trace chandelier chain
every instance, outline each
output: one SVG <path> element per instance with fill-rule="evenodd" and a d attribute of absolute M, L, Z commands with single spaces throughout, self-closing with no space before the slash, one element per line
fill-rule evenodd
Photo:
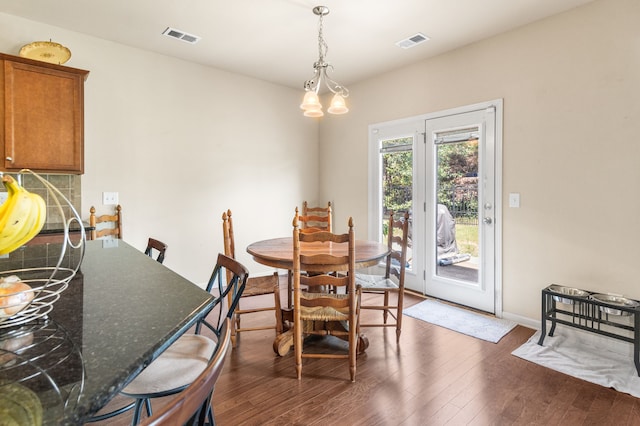
<path fill-rule="evenodd" d="M 328 45 L 324 39 L 323 34 L 323 18 L 324 14 L 322 12 L 319 16 L 318 35 L 318 42 L 319 60 L 320 64 L 325 63 L 325 57 L 328 53 Z"/>

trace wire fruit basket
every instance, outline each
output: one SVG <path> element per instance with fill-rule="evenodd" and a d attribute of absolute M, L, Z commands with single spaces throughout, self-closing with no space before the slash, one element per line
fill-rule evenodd
<path fill-rule="evenodd" d="M 10 419 L 0 418 L 0 424 L 11 424 L 11 418 L 19 424 L 58 425 L 66 410 L 72 410 L 78 404 L 84 388 L 85 376 L 84 362 L 80 349 L 74 342 L 69 331 L 52 320 L 41 319 L 16 327 L 0 335 L 0 413 Z"/>
<path fill-rule="evenodd" d="M 69 200 L 62 194 L 60 190 L 37 173 L 27 169 L 19 171 L 20 175 L 31 174 L 46 188 L 50 206 L 58 211 L 64 226 L 64 236 L 55 265 L 0 271 L 0 278 L 4 280 L 17 279 L 31 288 L 0 297 L 0 301 L 4 301 L 0 314 L 0 329 L 24 324 L 37 319 L 45 317 L 52 311 L 54 303 L 59 300 L 61 294 L 67 287 L 80 268 L 84 255 L 86 240 L 85 229 L 79 214 Z M 69 231 L 72 226 L 79 231 L 80 238 L 76 241 L 72 241 Z M 76 258 L 72 266 L 63 266 L 64 260 L 69 257 L 71 250 Z M 69 217 L 65 214 L 63 206 L 70 212 Z"/>

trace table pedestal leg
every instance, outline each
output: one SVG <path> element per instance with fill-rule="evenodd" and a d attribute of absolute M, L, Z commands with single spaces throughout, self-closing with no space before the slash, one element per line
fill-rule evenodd
<path fill-rule="evenodd" d="M 286 321 L 290 321 L 290 328 L 281 334 L 277 336 L 273 343 L 273 351 L 280 356 L 285 356 L 291 349 L 294 343 L 292 310 L 288 309 L 282 309 L 283 325 Z M 369 345 L 369 341 L 365 334 L 361 333 L 358 337 L 357 348 L 357 353 L 361 354 L 365 352 Z M 303 327 L 312 327 L 315 322 L 311 321 L 306 321 Z M 340 336 L 339 334 L 338 338 L 348 341 L 348 336 Z M 342 324 L 343 328 L 347 329 L 346 324 Z"/>

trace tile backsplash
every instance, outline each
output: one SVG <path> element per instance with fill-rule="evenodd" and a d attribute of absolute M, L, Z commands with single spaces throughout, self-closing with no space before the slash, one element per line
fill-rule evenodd
<path fill-rule="evenodd" d="M 34 176 L 28 173 L 19 174 L 8 173 L 18 180 L 25 189 L 31 192 L 37 193 L 43 197 L 47 206 L 47 224 L 55 224 L 63 222 L 63 218 L 57 205 L 53 194 Z M 81 175 L 53 174 L 47 174 L 39 173 L 39 175 L 54 186 L 66 197 L 76 210 L 80 216 L 82 216 L 81 203 Z M 60 203 L 64 214 L 67 219 L 72 216 L 72 211 L 65 201 L 58 197 Z M 0 190 L 5 191 L 4 187 L 0 185 Z"/>

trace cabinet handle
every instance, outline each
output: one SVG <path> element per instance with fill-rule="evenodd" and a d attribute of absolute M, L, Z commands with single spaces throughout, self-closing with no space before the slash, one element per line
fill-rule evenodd
<path fill-rule="evenodd" d="M 8 161 L 13 162 L 13 158 L 9 156 L 7 158 L 6 156 L 6 161 Z"/>

